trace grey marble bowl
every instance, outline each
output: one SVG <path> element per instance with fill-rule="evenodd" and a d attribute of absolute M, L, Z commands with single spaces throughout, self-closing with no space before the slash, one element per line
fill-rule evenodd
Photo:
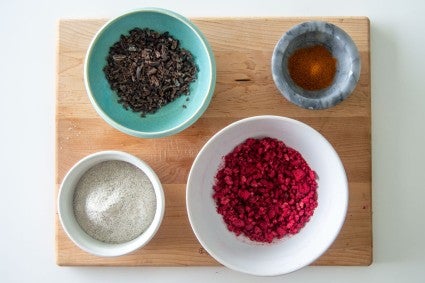
<path fill-rule="evenodd" d="M 348 97 L 354 89 L 359 79 L 361 66 L 359 53 L 355 44 L 349 35 L 340 28 L 330 23 L 318 21 L 313 21 L 309 22 L 305 22 L 295 26 L 284 34 L 275 47 L 272 57 L 272 71 L 273 79 L 277 87 L 284 97 L 293 103 L 301 107 L 308 109 L 323 109 L 331 107 L 339 103 Z M 287 66 L 289 57 L 298 49 L 313 46 L 318 44 L 325 46 L 331 52 L 333 57 L 337 59 L 336 73 L 332 84 L 327 88 L 316 91 L 305 90 L 294 83 L 290 76 Z"/>

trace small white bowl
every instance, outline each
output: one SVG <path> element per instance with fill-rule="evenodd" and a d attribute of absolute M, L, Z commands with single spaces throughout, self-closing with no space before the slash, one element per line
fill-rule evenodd
<path fill-rule="evenodd" d="M 165 199 L 161 183 L 154 171 L 143 161 L 132 155 L 124 152 L 116 151 L 102 151 L 88 156 L 82 159 L 71 168 L 65 177 L 61 185 L 58 197 L 58 212 L 60 221 L 65 232 L 74 243 L 83 250 L 94 255 L 105 257 L 110 257 L 123 255 L 136 250 L 144 246 L 153 238 L 160 226 L 163 218 L 165 207 Z M 134 165 L 144 172 L 148 177 L 154 188 L 156 199 L 156 210 L 154 218 L 149 227 L 139 236 L 131 241 L 119 244 L 111 244 L 102 242 L 91 237 L 82 229 L 75 218 L 73 206 L 73 200 L 75 188 L 78 182 L 84 173 L 95 165 L 101 162 L 115 160 L 124 161 Z"/>
<path fill-rule="evenodd" d="M 191 226 L 198 240 L 209 254 L 222 264 L 234 270 L 254 275 L 269 276 L 279 275 L 291 272 L 308 265 L 314 261 L 327 250 L 337 236 L 344 222 L 348 204 L 348 187 L 346 175 L 343 165 L 338 155 L 330 143 L 318 132 L 306 124 L 289 118 L 274 116 L 257 116 L 238 121 L 226 127 L 213 136 L 203 147 L 194 161 L 188 178 L 186 199 L 187 203 L 187 210 Z M 221 215 L 216 212 L 216 205 L 213 199 L 213 186 L 216 173 L 223 160 L 223 156 L 227 155 L 236 146 L 251 137 L 255 138 L 268 137 L 279 139 L 287 145 L 299 151 L 310 166 L 318 174 L 318 205 L 311 219 L 299 233 L 268 244 L 257 243 L 228 231 Z"/>

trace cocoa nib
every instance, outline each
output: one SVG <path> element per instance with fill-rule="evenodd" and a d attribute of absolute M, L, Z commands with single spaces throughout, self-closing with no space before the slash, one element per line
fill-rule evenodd
<path fill-rule="evenodd" d="M 191 53 L 180 46 L 180 42 L 167 33 L 159 33 L 153 30 L 135 28 L 129 32 L 129 35 L 121 35 L 120 40 L 113 45 L 110 49 L 107 58 L 107 63 L 103 70 L 112 90 L 116 92 L 119 98 L 118 102 L 122 104 L 125 109 L 130 109 L 135 112 L 140 112 L 143 118 L 149 113 L 153 113 L 163 106 L 173 101 L 182 95 L 189 95 L 190 85 L 196 79 L 198 70 L 194 62 L 194 59 Z M 183 108 L 187 108 L 184 104 Z"/>

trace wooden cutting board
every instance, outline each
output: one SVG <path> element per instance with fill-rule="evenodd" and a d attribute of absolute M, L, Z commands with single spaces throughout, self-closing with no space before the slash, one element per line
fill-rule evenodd
<path fill-rule="evenodd" d="M 161 228 L 153 240 L 144 248 L 125 256 L 113 258 L 104 258 L 93 256 L 81 250 L 71 242 L 62 229 L 56 213 L 56 259 L 58 265 L 149 266 L 203 266 L 220 264 L 205 252 L 193 234 L 187 217 L 185 203 L 185 185 L 191 165 L 198 151 L 211 136 L 226 125 L 245 117 L 267 114 L 291 117 L 309 124 L 323 134 L 337 150 L 346 169 L 349 182 L 350 198 L 347 218 L 340 234 L 329 250 L 312 265 L 369 265 L 372 261 L 371 154 L 371 108 L 369 19 L 362 17 L 345 18 L 314 18 L 336 24 L 350 34 L 359 49 L 362 66 L 360 80 L 353 94 L 345 101 L 333 108 L 315 111 L 302 109 L 286 101 L 276 89 L 272 79 L 270 63 L 273 48 L 283 33 L 294 25 L 312 18 L 201 18 L 193 20 L 207 37 L 215 55 L 217 66 L 217 86 L 210 105 L 205 113 L 194 125 L 175 136 L 157 139 L 141 139 L 126 135 L 112 128 L 100 118 L 92 107 L 86 94 L 83 81 L 83 62 L 89 42 L 105 20 L 63 20 L 59 22 L 57 65 L 56 152 L 56 194 L 66 172 L 80 159 L 92 153 L 103 150 L 122 150 L 137 156 L 150 164 L 163 182 L 166 198 L 166 212 Z"/>

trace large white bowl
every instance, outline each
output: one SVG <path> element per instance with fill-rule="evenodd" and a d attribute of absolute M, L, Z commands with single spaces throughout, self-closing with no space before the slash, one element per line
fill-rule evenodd
<path fill-rule="evenodd" d="M 83 250 L 94 255 L 105 257 L 120 256 L 134 251 L 144 246 L 153 238 L 160 226 L 162 221 L 165 209 L 165 200 L 161 182 L 150 166 L 138 158 L 130 154 L 119 151 L 102 151 L 90 155 L 82 159 L 71 168 L 65 177 L 61 185 L 58 197 L 58 212 L 60 221 L 65 232 L 74 243 Z M 127 162 L 137 167 L 145 173 L 151 182 L 154 188 L 156 199 L 156 210 L 154 218 L 149 227 L 139 236 L 128 242 L 118 244 L 104 243 L 89 236 L 79 225 L 74 214 L 73 203 L 73 199 L 76 185 L 85 172 L 98 163 L 111 160 L 117 160 Z"/>
<path fill-rule="evenodd" d="M 213 136 L 200 151 L 193 164 L 188 178 L 186 199 L 188 216 L 193 230 L 199 241 L 208 253 L 225 266 L 234 270 L 254 275 L 269 276 L 284 274 L 294 271 L 310 264 L 326 251 L 338 235 L 345 219 L 348 202 L 348 187 L 346 175 L 343 165 L 338 155 L 330 143 L 318 132 L 306 124 L 289 118 L 274 116 L 257 116 L 238 121 L 226 127 Z M 282 140 L 286 145 L 295 149 L 301 153 L 310 166 L 318 174 L 318 205 L 311 219 L 298 234 L 277 241 L 271 244 L 262 244 L 253 242 L 228 231 L 221 215 L 216 212 L 216 206 L 212 197 L 214 178 L 224 156 L 230 152 L 236 146 L 248 138 L 253 137 L 257 138 L 266 136 Z"/>

